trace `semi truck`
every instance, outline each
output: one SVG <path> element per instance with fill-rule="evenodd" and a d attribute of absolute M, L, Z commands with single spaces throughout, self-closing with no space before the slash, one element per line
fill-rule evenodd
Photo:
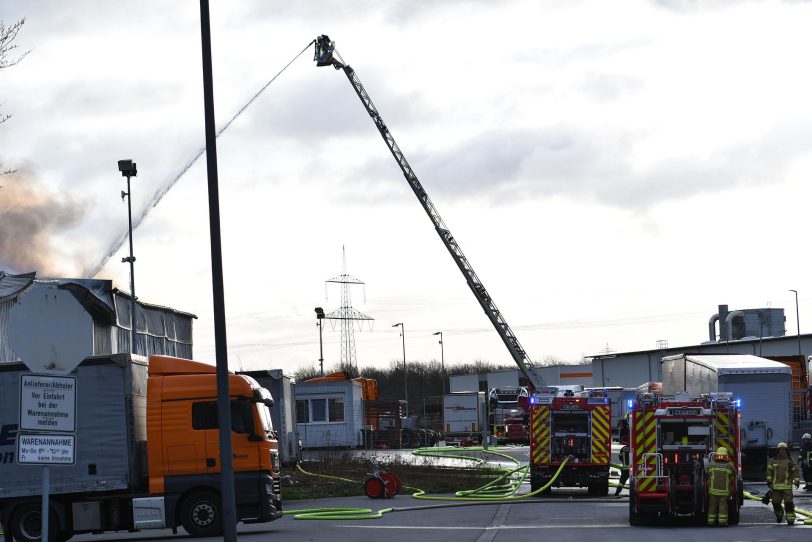
<path fill-rule="evenodd" d="M 730 392 L 738 402 L 741 415 L 743 468 L 747 471 L 747 475 L 762 477 L 765 471 L 769 450 L 774 448 L 779 442 L 790 442 L 792 431 L 792 368 L 786 364 L 753 355 L 735 354 L 714 355 L 710 354 L 696 355 L 685 354 L 663 358 L 662 372 L 663 378 L 662 385 L 664 394 L 673 394 L 684 390 L 695 396 L 716 392 Z"/>
<path fill-rule="evenodd" d="M 193 537 L 221 535 L 223 522 L 220 494 L 220 468 L 216 373 L 213 365 L 165 356 L 144 357 L 127 354 L 87 357 L 69 375 L 75 384 L 74 428 L 75 444 L 72 463 L 55 465 L 30 464 L 21 457 L 21 443 L 30 436 L 26 433 L 28 408 L 22 413 L 23 382 L 40 379 L 20 363 L 0 364 L 0 520 L 18 542 L 38 542 L 42 537 L 43 468 L 48 467 L 48 540 L 62 542 L 77 534 L 169 528 L 176 532 L 180 525 Z M 277 520 L 282 514 L 279 456 L 268 407 L 273 402 L 270 393 L 249 376 L 228 374 L 237 522 L 254 523 Z"/>
<path fill-rule="evenodd" d="M 630 409 L 629 521 L 631 525 L 641 525 L 648 521 L 685 518 L 701 525 L 706 524 L 708 505 L 707 466 L 712 454 L 720 447 L 725 448 L 737 473 L 741 473 L 740 418 L 738 404 L 730 393 L 711 392 L 696 396 L 684 391 L 671 395 L 662 395 L 658 390 L 646 391 L 637 396 Z M 739 523 L 739 510 L 743 503 L 743 485 L 741 475 L 734 477 L 728 509 L 728 522 L 732 525 Z"/>
<path fill-rule="evenodd" d="M 280 369 L 241 371 L 237 374 L 244 374 L 253 378 L 264 388 L 269 390 L 274 401 L 270 411 L 273 426 L 276 432 L 280 460 L 283 466 L 294 465 L 302 460 L 302 443 L 298 428 L 296 416 L 295 387 L 295 382 Z"/>
<path fill-rule="evenodd" d="M 486 405 L 484 392 L 456 392 L 443 395 L 443 423 L 444 437 L 447 442 L 482 442 L 484 427 L 487 422 L 485 417 Z"/>
<path fill-rule="evenodd" d="M 585 392 L 562 391 L 555 387 L 544 387 L 536 390 L 530 399 L 530 453 L 531 491 L 536 491 L 548 485 L 563 462 L 568 459 L 564 468 L 554 482 L 541 493 L 549 495 L 552 486 L 565 487 L 586 487 L 590 495 L 607 495 L 608 491 L 611 451 L 611 403 L 603 390 L 595 389 Z"/>

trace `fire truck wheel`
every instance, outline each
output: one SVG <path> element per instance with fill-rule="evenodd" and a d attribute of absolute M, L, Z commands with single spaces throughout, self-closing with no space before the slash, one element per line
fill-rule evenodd
<path fill-rule="evenodd" d="M 211 491 L 197 491 L 186 497 L 182 502 L 180 509 L 180 523 L 192 538 L 220 536 L 222 532 L 222 510 L 220 496 Z"/>
<path fill-rule="evenodd" d="M 728 506 L 728 525 L 738 525 L 740 518 L 740 512 L 739 507 L 734 498 L 730 500 Z"/>
<path fill-rule="evenodd" d="M 630 490 L 629 499 L 629 524 L 633 526 L 639 526 L 644 524 L 644 518 L 642 514 L 635 512 L 634 508 L 635 500 L 635 495 L 633 490 Z"/>

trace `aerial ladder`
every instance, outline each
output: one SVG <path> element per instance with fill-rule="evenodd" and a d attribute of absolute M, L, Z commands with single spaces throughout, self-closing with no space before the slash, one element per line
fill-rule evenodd
<path fill-rule="evenodd" d="M 428 215 L 438 234 L 465 278 L 468 285 L 493 325 L 516 363 L 526 378 L 537 391 L 546 386 L 545 382 L 490 296 L 443 220 L 394 139 L 354 70 L 342 60 L 335 49 L 335 43 L 326 35 L 322 35 L 315 39 L 315 50 L 314 59 L 318 66 L 332 66 L 337 70 L 343 70 L 388 147 L 421 205 Z"/>

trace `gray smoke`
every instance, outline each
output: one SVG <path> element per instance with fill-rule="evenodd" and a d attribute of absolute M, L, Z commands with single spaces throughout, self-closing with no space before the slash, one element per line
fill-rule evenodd
<path fill-rule="evenodd" d="M 51 192 L 39 182 L 31 172 L 22 169 L 8 174 L 0 176 L 0 268 L 16 272 L 36 271 L 40 276 L 61 276 L 64 272 L 54 250 L 54 236 L 78 224 L 84 214 L 84 206 L 63 194 Z"/>

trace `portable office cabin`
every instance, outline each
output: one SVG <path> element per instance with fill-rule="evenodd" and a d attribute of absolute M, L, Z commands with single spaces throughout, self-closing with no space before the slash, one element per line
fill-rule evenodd
<path fill-rule="evenodd" d="M 296 421 L 303 448 L 354 448 L 363 445 L 362 429 L 364 429 L 364 407 L 362 397 L 362 383 L 350 380 L 315 382 L 300 382 L 296 384 L 295 392 L 296 404 Z"/>

